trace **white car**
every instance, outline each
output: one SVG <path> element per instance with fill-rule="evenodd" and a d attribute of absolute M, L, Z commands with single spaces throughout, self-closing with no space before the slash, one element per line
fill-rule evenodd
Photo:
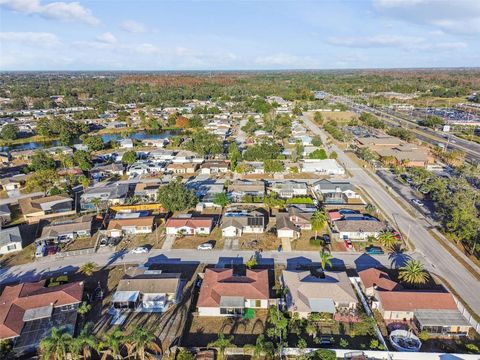
<path fill-rule="evenodd" d="M 141 254 L 150 252 L 148 251 L 150 250 L 146 247 L 138 247 L 134 249 L 133 248 L 132 253 L 137 254 Z"/>
<path fill-rule="evenodd" d="M 420 200 L 416 199 L 412 199 L 412 201 L 415 205 L 420 206 L 424 206 L 424 205 Z"/>
<path fill-rule="evenodd" d="M 203 243 L 199 245 L 198 244 L 197 250 L 212 250 L 213 248 L 213 244 L 209 242 L 205 242 L 207 243 Z"/>

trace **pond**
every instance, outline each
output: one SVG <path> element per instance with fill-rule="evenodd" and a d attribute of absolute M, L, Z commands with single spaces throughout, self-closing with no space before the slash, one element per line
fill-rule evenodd
<path fill-rule="evenodd" d="M 14 150 L 18 151 L 27 150 L 32 150 L 60 146 L 59 141 L 55 140 L 54 141 L 34 142 L 25 143 L 21 144 L 0 147 L 0 151 Z M 164 131 L 156 132 L 138 131 L 127 135 L 126 138 L 130 138 L 134 140 L 157 139 L 163 139 L 180 134 L 178 131 Z M 105 134 L 101 135 L 103 142 L 106 143 L 112 140 L 119 140 L 125 137 L 119 133 L 113 134 Z M 73 142 L 76 144 L 81 143 L 80 139 L 77 139 Z"/>

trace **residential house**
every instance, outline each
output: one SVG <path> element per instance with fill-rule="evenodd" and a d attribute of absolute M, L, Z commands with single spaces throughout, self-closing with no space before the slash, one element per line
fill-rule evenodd
<path fill-rule="evenodd" d="M 295 239 L 299 237 L 301 231 L 299 227 L 292 222 L 289 218 L 289 214 L 278 214 L 276 217 L 276 225 L 277 237 L 282 238 Z"/>
<path fill-rule="evenodd" d="M 268 270 L 251 270 L 247 269 L 245 275 L 235 275 L 233 269 L 207 269 L 204 274 L 197 304 L 197 309 L 199 316 L 240 316 L 244 315 L 247 309 L 268 309 L 269 291 Z"/>
<path fill-rule="evenodd" d="M 68 242 L 73 240 L 79 237 L 90 237 L 92 232 L 92 216 L 82 216 L 75 219 L 70 220 L 60 221 L 53 222 L 43 228 L 40 238 L 37 240 L 52 240 L 55 242 Z"/>
<path fill-rule="evenodd" d="M 153 216 L 144 216 L 146 217 L 112 219 L 109 223 L 106 231 L 109 237 L 119 237 L 123 235 L 128 235 L 147 234 L 152 233 L 154 227 L 155 221 L 154 223 L 155 217 Z"/>
<path fill-rule="evenodd" d="M 224 161 L 207 161 L 201 165 L 200 170 L 201 174 L 215 174 L 224 173 L 228 172 L 229 168 L 228 163 Z"/>
<path fill-rule="evenodd" d="M 46 337 L 53 327 L 65 327 L 68 332 L 73 335 L 77 318 L 77 309 L 82 301 L 83 293 L 83 282 L 76 282 L 50 287 L 45 287 L 45 281 L 31 283 L 23 283 L 11 286 L 6 286 L 0 296 L 0 340 L 12 339 L 14 352 L 19 353 L 33 351 L 38 347 L 40 341 Z"/>
<path fill-rule="evenodd" d="M 167 235 L 176 235 L 180 234 L 185 235 L 209 235 L 213 227 L 213 218 L 207 217 L 203 217 L 183 216 L 181 217 L 173 217 L 168 219 L 165 226 Z"/>
<path fill-rule="evenodd" d="M 370 268 L 365 270 L 359 271 L 358 274 L 361 280 L 361 287 L 363 292 L 369 297 L 373 297 L 375 293 L 375 290 L 390 291 L 396 291 L 404 289 L 402 285 L 392 280 L 387 273 L 381 270 L 374 268 Z"/>
<path fill-rule="evenodd" d="M 338 233 L 340 239 L 348 239 L 354 241 L 364 241 L 371 237 L 378 237 L 381 232 L 385 230 L 386 227 L 384 223 L 373 218 L 367 219 L 350 219 L 352 220 L 345 219 L 333 222 L 333 229 L 335 233 Z"/>
<path fill-rule="evenodd" d="M 146 201 L 154 202 L 157 200 L 157 196 L 158 190 L 159 189 L 161 185 L 161 181 L 153 181 L 151 182 L 138 182 L 135 187 L 134 194 L 134 196 L 139 197 L 143 200 Z"/>
<path fill-rule="evenodd" d="M 168 139 L 145 139 L 143 140 L 142 141 L 143 145 L 149 147 L 163 148 L 169 143 Z"/>
<path fill-rule="evenodd" d="M 195 173 L 198 168 L 198 163 L 188 162 L 186 163 L 172 163 L 168 165 L 166 169 L 168 173 L 179 174 L 191 174 Z"/>
<path fill-rule="evenodd" d="M 2 255 L 22 250 L 23 247 L 22 242 L 22 237 L 18 226 L 15 227 L 5 228 L 2 229 L 0 226 L 0 255 Z"/>
<path fill-rule="evenodd" d="M 245 196 L 248 195 L 257 198 L 263 198 L 265 195 L 265 182 L 261 181 L 236 180 L 228 188 L 228 194 L 232 201 L 237 202 L 242 202 Z"/>
<path fill-rule="evenodd" d="M 307 318 L 310 313 L 329 313 L 338 318 L 345 316 L 355 316 L 355 311 L 358 305 L 358 300 L 347 275 L 345 272 L 331 271 L 324 271 L 314 269 L 310 270 L 283 270 L 281 280 L 283 284 L 288 290 L 286 300 L 287 310 L 298 315 L 302 318 Z"/>
<path fill-rule="evenodd" d="M 65 195 L 54 195 L 52 196 L 29 198 L 25 198 L 18 200 L 21 211 L 25 220 L 29 222 L 34 222 L 43 219 L 74 214 L 75 214 L 75 210 L 73 210 L 73 199 Z"/>
<path fill-rule="evenodd" d="M 9 204 L 1 204 L 0 207 L 0 228 L 5 225 L 11 221 L 11 211 L 8 205 Z"/>
<path fill-rule="evenodd" d="M 115 163 L 114 161 L 114 163 L 96 166 L 91 169 L 90 172 L 90 176 L 94 179 L 100 179 L 115 175 L 122 176 L 124 171 L 124 167 L 122 163 Z"/>
<path fill-rule="evenodd" d="M 227 237 L 237 237 L 243 234 L 259 234 L 265 232 L 265 217 L 261 212 L 257 211 L 229 211 L 224 214 L 221 225 L 222 236 Z"/>
<path fill-rule="evenodd" d="M 119 141 L 119 147 L 122 149 L 132 149 L 134 148 L 134 144 L 132 139 L 128 138 L 127 138 Z"/>
<path fill-rule="evenodd" d="M 356 192 L 354 187 L 351 183 L 347 181 L 337 180 L 331 180 L 323 179 L 313 183 L 313 188 L 316 193 L 322 197 L 324 204 L 329 205 L 364 205 L 365 203 L 360 195 Z"/>
<path fill-rule="evenodd" d="M 301 171 L 311 173 L 318 173 L 322 175 L 345 175 L 345 169 L 341 166 L 338 163 L 335 159 L 327 159 L 323 160 L 311 159 L 305 159 L 301 161 Z"/>
<path fill-rule="evenodd" d="M 181 295 L 181 284 L 182 282 L 180 273 L 166 273 L 159 270 L 149 270 L 139 267 L 128 270 L 126 274 L 119 282 L 115 292 L 112 297 L 112 307 L 117 310 L 125 311 L 146 312 L 164 312 L 171 306 L 177 303 Z"/>
<path fill-rule="evenodd" d="M 80 204 L 82 211 L 89 211 L 97 209 L 96 208 L 94 199 L 98 199 L 102 207 L 114 205 L 120 205 L 124 204 L 129 192 L 129 188 L 128 184 L 110 183 L 111 184 L 88 188 L 80 197 Z"/>
<path fill-rule="evenodd" d="M 286 199 L 299 196 L 308 196 L 308 188 L 306 182 L 288 181 L 282 182 L 274 182 L 270 185 L 269 190 L 276 193 L 282 198 L 286 198 Z"/>
<path fill-rule="evenodd" d="M 24 174 L 20 174 L 1 179 L 0 180 L 0 189 L 4 190 L 8 193 L 9 192 L 18 191 L 25 185 L 26 179 L 26 175 Z"/>
<path fill-rule="evenodd" d="M 288 216 L 290 221 L 302 230 L 311 230 L 312 228 L 311 222 L 311 218 L 317 209 L 316 206 L 307 204 L 289 204 L 287 207 Z"/>

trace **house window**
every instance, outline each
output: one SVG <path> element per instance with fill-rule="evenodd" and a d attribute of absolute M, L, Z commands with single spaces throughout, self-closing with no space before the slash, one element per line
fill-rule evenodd
<path fill-rule="evenodd" d="M 12 244 L 14 245 L 8 245 L 7 248 L 8 251 L 11 251 L 16 249 L 16 244 Z"/>

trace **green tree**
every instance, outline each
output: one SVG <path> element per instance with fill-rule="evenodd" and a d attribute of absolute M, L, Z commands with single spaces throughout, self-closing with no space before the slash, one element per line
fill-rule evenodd
<path fill-rule="evenodd" d="M 249 269 L 251 269 L 256 266 L 258 262 L 257 261 L 257 257 L 256 255 L 252 255 L 252 256 L 246 263 L 246 267 Z"/>
<path fill-rule="evenodd" d="M 133 150 L 128 150 L 130 151 L 126 151 L 122 156 L 122 163 L 129 165 L 133 164 L 136 160 L 137 159 L 137 155 L 135 151 Z"/>
<path fill-rule="evenodd" d="M 193 133 L 190 140 L 186 142 L 186 148 L 191 151 L 193 151 L 203 156 L 208 155 L 213 155 L 222 153 L 223 149 L 223 145 L 220 139 L 215 135 L 210 133 L 203 129 L 199 129 Z"/>
<path fill-rule="evenodd" d="M 156 358 L 147 352 L 150 351 L 157 355 L 161 353 L 161 347 L 155 342 L 156 338 L 154 334 L 146 329 L 140 327 L 136 327 L 130 335 L 126 338 L 126 344 L 129 355 L 134 355 L 136 359 L 143 360 L 147 358 L 152 359 Z"/>
<path fill-rule="evenodd" d="M 173 212 L 176 211 L 182 211 L 187 209 L 192 208 L 197 204 L 198 200 L 196 196 L 194 191 L 187 189 L 183 183 L 177 181 L 173 181 L 166 185 L 159 188 L 157 196 L 158 201 L 168 210 Z"/>
<path fill-rule="evenodd" d="M 73 158 L 75 164 L 77 164 L 82 171 L 89 171 L 93 166 L 91 156 L 88 152 L 81 150 L 77 150 L 79 151 L 75 151 Z"/>
<path fill-rule="evenodd" d="M 96 263 L 89 261 L 91 262 L 87 262 L 80 266 L 79 271 L 81 273 L 89 277 L 93 275 L 93 274 L 96 270 L 98 266 Z"/>
<path fill-rule="evenodd" d="M 333 257 L 330 252 L 324 249 L 322 249 L 319 254 L 320 254 L 320 259 L 321 265 L 323 270 L 325 270 L 327 265 L 332 268 L 332 264 L 331 260 Z"/>
<path fill-rule="evenodd" d="M 29 167 L 36 171 L 50 169 L 55 169 L 55 160 L 44 151 L 41 150 L 34 153 L 31 159 L 30 165 Z"/>
<path fill-rule="evenodd" d="M 214 204 L 215 204 L 222 207 L 223 208 L 230 203 L 230 200 L 228 196 L 225 192 L 221 192 L 216 194 L 213 200 Z"/>
<path fill-rule="evenodd" d="M 12 350 L 13 348 L 12 341 L 9 339 L 5 340 L 0 340 L 0 357 L 6 359 Z"/>
<path fill-rule="evenodd" d="M 312 145 L 318 147 L 323 145 L 323 143 L 320 136 L 319 135 L 315 135 L 312 140 Z"/>
<path fill-rule="evenodd" d="M 253 359 L 256 360 L 262 359 L 263 357 L 266 359 L 272 359 L 274 354 L 274 347 L 273 343 L 265 340 L 265 335 L 261 334 L 257 337 L 255 345 L 247 345 L 246 348 L 249 349 L 253 350 Z"/>
<path fill-rule="evenodd" d="M 229 146 L 228 149 L 228 158 L 230 162 L 230 171 L 234 171 L 239 161 L 241 160 L 242 156 L 237 144 L 235 141 L 232 141 Z"/>
<path fill-rule="evenodd" d="M 317 350 L 308 354 L 308 359 L 315 360 L 336 360 L 337 358 L 335 351 L 327 349 L 320 349 L 322 350 Z"/>
<path fill-rule="evenodd" d="M 53 327 L 49 335 L 45 337 L 40 341 L 39 348 L 40 353 L 42 359 L 47 360 L 62 360 L 66 359 L 69 347 L 72 341 L 72 335 L 68 331 L 66 327 Z"/>
<path fill-rule="evenodd" d="M 102 137 L 99 135 L 88 135 L 86 134 L 81 136 L 81 139 L 84 145 L 87 146 L 89 151 L 98 151 L 103 149 L 104 147 L 104 143 Z"/>
<path fill-rule="evenodd" d="M 220 332 L 219 334 L 218 332 L 218 339 L 214 341 L 209 343 L 208 346 L 210 348 L 216 348 L 218 351 L 218 356 L 219 360 L 222 360 L 224 356 L 225 350 L 228 348 L 236 347 L 237 346 L 232 343 L 233 337 L 234 336 L 226 337 L 225 337 L 224 333 Z"/>
<path fill-rule="evenodd" d="M 333 150 L 330 154 L 330 159 L 336 159 L 338 158 L 338 154 L 334 151 Z"/>
<path fill-rule="evenodd" d="M 8 123 L 4 125 L 1 129 L 0 133 L 0 137 L 1 139 L 9 141 L 17 139 L 19 134 L 18 133 L 18 128 L 16 125 Z"/>
<path fill-rule="evenodd" d="M 351 332 L 352 336 L 375 336 L 375 328 L 376 322 L 374 318 L 366 315 L 365 313 L 361 318 L 361 321 L 359 321 L 353 324 Z"/>
<path fill-rule="evenodd" d="M 323 123 L 323 118 L 322 113 L 317 111 L 317 112 L 314 113 L 314 121 L 318 123 L 320 125 L 324 124 Z M 315 146 L 317 146 L 316 144 Z"/>
<path fill-rule="evenodd" d="M 267 173 L 277 173 L 282 172 L 286 169 L 285 168 L 282 162 L 278 160 L 274 160 L 268 159 L 269 160 L 264 160 L 264 171 Z"/>
<path fill-rule="evenodd" d="M 397 240 L 393 232 L 389 231 L 383 231 L 378 235 L 377 239 L 383 247 L 384 247 L 389 250 L 392 250 L 397 243 Z"/>
<path fill-rule="evenodd" d="M 309 158 L 312 159 L 318 159 L 323 160 L 328 158 L 328 156 L 325 150 L 323 149 L 317 149 L 309 154 Z"/>
<path fill-rule="evenodd" d="M 275 192 L 269 192 L 264 198 L 264 203 L 269 209 L 276 208 L 284 208 L 286 203 L 286 201 L 278 196 Z"/>
<path fill-rule="evenodd" d="M 429 277 L 428 272 L 424 268 L 421 262 L 417 260 L 411 259 L 406 262 L 405 266 L 400 268 L 399 273 L 399 279 L 411 285 L 420 285 L 424 284 L 428 281 Z"/>
<path fill-rule="evenodd" d="M 180 350 L 176 357 L 176 360 L 194 360 L 195 358 L 193 354 L 185 348 L 180 348 Z"/>
<path fill-rule="evenodd" d="M 98 348 L 102 355 L 102 360 L 106 360 L 109 357 L 111 357 L 118 360 L 123 358 L 121 354 L 121 350 L 125 343 L 125 337 L 120 329 L 115 329 L 112 333 L 108 333 L 104 335 L 99 343 Z"/>
<path fill-rule="evenodd" d="M 35 172 L 35 174 L 29 177 L 26 182 L 26 188 L 28 192 L 32 192 L 36 190 L 41 190 L 45 194 L 58 182 L 59 178 L 58 174 L 55 170 L 47 169 L 43 169 Z"/>
<path fill-rule="evenodd" d="M 327 221 L 327 217 L 325 213 L 322 211 L 316 210 L 313 214 L 310 220 L 311 226 L 312 226 L 312 230 L 315 231 L 315 239 L 316 239 L 318 235 L 318 231 L 324 230 L 323 229 Z"/>
<path fill-rule="evenodd" d="M 87 323 L 81 331 L 77 337 L 73 337 L 69 345 L 69 350 L 72 360 L 79 360 L 83 358 L 85 360 L 92 358 L 92 350 L 98 350 L 98 341 L 93 332 L 93 323 Z"/>
<path fill-rule="evenodd" d="M 78 306 L 77 312 L 82 318 L 90 311 L 92 307 L 91 305 L 84 301 L 84 303 L 83 301 L 79 307 Z"/>

